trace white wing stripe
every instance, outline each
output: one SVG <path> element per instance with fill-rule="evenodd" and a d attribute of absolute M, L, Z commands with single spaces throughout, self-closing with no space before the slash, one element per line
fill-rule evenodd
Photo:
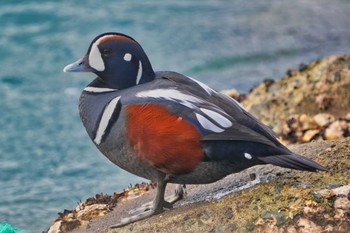
<path fill-rule="evenodd" d="M 225 128 L 228 128 L 232 126 L 232 122 L 228 119 L 220 114 L 214 111 L 208 109 L 202 108 L 200 108 L 200 110 L 217 123 L 221 126 Z"/>
<path fill-rule="evenodd" d="M 196 83 L 210 95 L 213 93 L 217 92 L 205 84 L 195 79 L 188 76 L 187 76 L 188 78 L 192 80 L 192 81 Z"/>
<path fill-rule="evenodd" d="M 197 109 L 197 107 L 193 104 L 196 103 L 203 103 L 203 101 L 197 97 L 185 94 L 177 90 L 173 89 L 156 89 L 154 90 L 142 91 L 136 94 L 137 97 L 146 98 L 159 98 L 176 102 L 192 109 Z"/>
<path fill-rule="evenodd" d="M 115 109 L 118 103 L 121 96 L 119 96 L 111 100 L 105 108 L 98 127 L 94 141 L 98 146 L 101 142 L 103 136 L 108 125 L 109 121 L 112 116 Z"/>
<path fill-rule="evenodd" d="M 209 120 L 203 116 L 197 113 L 195 115 L 198 121 L 204 129 L 205 129 L 218 133 L 220 133 L 224 131 L 224 129 L 220 128 L 214 124 Z"/>

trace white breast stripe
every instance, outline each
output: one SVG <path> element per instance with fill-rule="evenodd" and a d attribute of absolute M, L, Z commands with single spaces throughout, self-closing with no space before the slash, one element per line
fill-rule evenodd
<path fill-rule="evenodd" d="M 218 133 L 220 133 L 224 131 L 224 129 L 220 128 L 214 124 L 206 118 L 203 116 L 197 113 L 195 114 L 198 121 L 204 129 L 205 129 Z"/>
<path fill-rule="evenodd" d="M 200 108 L 200 110 L 213 120 L 219 124 L 221 126 L 225 128 L 228 128 L 232 126 L 232 122 L 228 119 L 222 115 L 214 111 L 208 109 L 202 108 Z"/>
<path fill-rule="evenodd" d="M 101 93 L 108 92 L 117 91 L 117 89 L 106 88 L 94 87 L 87 87 L 83 89 L 85 90 L 84 91 L 96 93 Z"/>
<path fill-rule="evenodd" d="M 188 76 L 187 76 L 188 78 L 195 82 L 199 85 L 210 95 L 213 93 L 217 92 L 205 84 Z"/>
<path fill-rule="evenodd" d="M 108 125 L 110 119 L 118 103 L 121 96 L 119 96 L 111 100 L 105 108 L 98 127 L 94 141 L 98 146 L 101 142 L 103 136 Z"/>
<path fill-rule="evenodd" d="M 136 80 L 136 84 L 139 84 L 140 80 L 142 76 L 143 71 L 142 66 L 142 64 L 140 60 L 139 62 L 139 66 L 137 75 Z"/>
<path fill-rule="evenodd" d="M 193 109 L 197 109 L 196 105 L 193 104 L 196 103 L 203 103 L 203 101 L 197 97 L 185 94 L 177 90 L 173 89 L 156 89 L 154 90 L 142 91 L 136 94 L 137 97 L 146 98 L 158 98 L 173 101 L 190 108 Z"/>

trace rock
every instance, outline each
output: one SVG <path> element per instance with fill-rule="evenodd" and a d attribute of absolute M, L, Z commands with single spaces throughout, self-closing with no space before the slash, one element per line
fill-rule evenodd
<path fill-rule="evenodd" d="M 336 188 L 335 188 L 331 190 L 335 195 L 340 196 L 349 196 L 350 198 L 350 184 L 348 185 L 343 186 Z"/>
<path fill-rule="evenodd" d="M 345 119 L 347 115 L 337 118 L 330 114 L 323 114 L 318 114 L 312 117 L 305 114 L 293 114 L 287 118 L 283 125 L 280 135 L 282 142 L 286 144 L 307 142 L 320 139 L 332 140 L 349 136 L 350 128 L 350 120 Z"/>
<path fill-rule="evenodd" d="M 227 232 L 235 231 L 240 232 L 316 232 L 323 232 L 327 229 L 331 232 L 350 232 L 350 222 L 348 218 L 350 214 L 348 198 L 350 197 L 350 162 L 348 154 L 350 154 L 350 137 L 330 142 L 321 141 L 292 146 L 292 150 L 317 161 L 332 170 L 332 173 L 322 172 L 313 173 L 297 171 L 269 166 L 256 167 L 242 173 L 234 174 L 214 184 L 192 186 L 188 185 L 186 198 L 176 205 L 174 209 L 118 229 L 108 229 L 109 226 L 127 215 L 129 209 L 125 209 L 127 204 L 132 204 L 138 200 L 140 204 L 147 202 L 141 198 L 123 201 L 111 212 L 104 216 L 92 219 L 89 223 L 89 227 L 83 225 L 72 231 L 67 231 L 72 233 L 119 232 Z M 238 182 L 237 178 L 241 175 L 245 177 L 246 182 L 251 182 L 248 174 L 259 174 L 260 183 L 249 188 L 240 188 L 221 198 L 213 200 L 219 190 L 224 190 L 229 185 L 234 185 L 229 189 L 235 189 Z M 201 202 L 193 198 L 199 195 L 204 197 Z M 267 181 L 263 176 L 269 177 Z M 216 187 L 212 190 L 208 187 Z"/>
<path fill-rule="evenodd" d="M 227 90 L 224 90 L 220 92 L 231 97 L 237 100 L 238 99 L 240 95 L 238 91 L 235 89 L 231 89 Z"/>
<path fill-rule="evenodd" d="M 60 220 L 54 222 L 54 223 L 47 232 L 48 233 L 60 233 L 69 232 L 78 227 L 81 225 L 79 220 L 74 219 L 70 221 L 66 221 Z"/>
<path fill-rule="evenodd" d="M 334 116 L 330 114 L 326 113 L 318 113 L 320 114 L 316 114 L 313 118 L 317 125 L 321 127 L 324 127 L 328 125 L 335 120 Z"/>
<path fill-rule="evenodd" d="M 262 211 L 261 218 L 263 219 L 267 219 L 271 220 L 271 224 L 275 226 L 280 226 L 288 221 L 288 218 L 284 212 L 280 211 L 264 211 L 263 213 Z"/>
<path fill-rule="evenodd" d="M 347 126 L 346 122 L 342 121 L 335 121 L 326 129 L 325 134 L 325 139 L 329 140 L 333 140 L 341 138 L 344 136 L 344 131 L 347 130 Z"/>
<path fill-rule="evenodd" d="M 311 63 L 300 70 L 294 70 L 289 72 L 280 80 L 272 82 L 265 82 L 253 88 L 242 102 L 243 106 L 256 117 L 266 124 L 273 127 L 274 131 L 280 134 L 282 129 L 281 127 L 288 117 L 294 114 L 305 114 L 312 116 L 326 111 L 337 118 L 350 112 L 350 97 L 349 93 L 350 85 L 350 55 L 333 55 Z"/>
<path fill-rule="evenodd" d="M 332 102 L 334 99 L 333 95 L 327 93 L 323 93 L 318 95 L 315 97 L 315 103 L 316 103 L 318 108 L 324 110 L 326 110 L 332 106 Z"/>
<path fill-rule="evenodd" d="M 334 203 L 334 207 L 336 211 L 335 210 L 335 214 L 334 218 L 336 219 L 345 220 L 347 219 L 349 214 L 350 214 L 350 201 L 347 196 L 343 196 L 337 198 Z"/>
<path fill-rule="evenodd" d="M 350 111 L 345 117 L 346 120 L 350 121 Z"/>
<path fill-rule="evenodd" d="M 298 228 L 299 226 L 298 232 L 303 233 L 309 233 L 322 232 L 322 227 L 318 226 L 312 221 L 308 219 L 304 218 L 300 218 L 297 223 Z"/>
<path fill-rule="evenodd" d="M 231 219 L 233 216 L 232 212 L 232 208 L 227 208 L 224 213 L 227 219 Z"/>
<path fill-rule="evenodd" d="M 304 142 L 308 142 L 312 141 L 315 137 L 320 131 L 319 129 L 315 129 L 311 130 L 307 130 L 302 137 L 302 141 Z"/>
<path fill-rule="evenodd" d="M 81 221 L 88 221 L 94 218 L 105 215 L 110 211 L 107 204 L 93 204 L 87 206 L 81 210 L 77 212 L 76 217 L 78 219 Z"/>
<path fill-rule="evenodd" d="M 47 231 L 47 233 L 62 233 L 69 232 L 76 228 L 80 226 L 85 226 L 89 224 L 91 220 L 107 215 L 116 205 L 117 203 L 127 199 L 133 199 L 142 195 L 155 187 L 153 184 L 141 183 L 124 190 L 123 192 L 115 193 L 112 195 L 102 194 L 97 194 L 93 197 L 88 198 L 84 203 L 79 203 L 75 209 L 71 210 L 64 210 L 63 213 L 59 213 L 59 217 L 55 220 L 51 226 Z"/>
<path fill-rule="evenodd" d="M 247 94 L 241 94 L 235 89 L 231 89 L 227 90 L 224 90 L 220 92 L 231 97 L 239 102 L 241 102 L 245 99 L 246 95 Z"/>
<path fill-rule="evenodd" d="M 305 114 L 301 114 L 299 118 L 299 120 L 301 123 L 301 127 L 300 127 L 302 131 L 313 129 L 317 129 L 318 127 L 317 123 L 314 121 L 313 117 L 310 116 Z"/>

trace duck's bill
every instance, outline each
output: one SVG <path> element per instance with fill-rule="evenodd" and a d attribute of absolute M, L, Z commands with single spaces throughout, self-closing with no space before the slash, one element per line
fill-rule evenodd
<path fill-rule="evenodd" d="M 63 71 L 66 72 L 93 72 L 93 69 L 89 66 L 87 56 L 85 56 L 75 62 L 68 65 L 64 67 Z"/>

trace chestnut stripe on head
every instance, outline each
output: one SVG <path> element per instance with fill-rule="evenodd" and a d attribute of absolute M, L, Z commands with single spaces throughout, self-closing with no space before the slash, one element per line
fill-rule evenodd
<path fill-rule="evenodd" d="M 136 43 L 137 42 L 128 37 L 121 35 L 115 35 L 111 34 L 113 35 L 106 35 L 101 37 L 94 42 L 91 46 L 91 48 L 89 54 L 89 65 L 94 69 L 101 72 L 105 70 L 105 66 L 100 52 L 98 48 L 98 45 L 108 41 L 111 40 L 129 41 L 130 42 Z"/>
<path fill-rule="evenodd" d="M 97 44 L 100 44 L 110 40 L 120 40 L 124 41 L 135 42 L 134 40 L 128 37 L 121 35 L 106 35 L 102 37 L 97 40 L 96 42 L 98 41 L 99 43 Z"/>

